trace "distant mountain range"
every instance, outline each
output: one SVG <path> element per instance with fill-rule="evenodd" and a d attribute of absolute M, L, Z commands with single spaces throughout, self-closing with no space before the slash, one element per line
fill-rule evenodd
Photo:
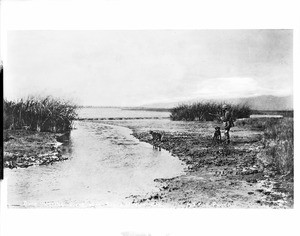
<path fill-rule="evenodd" d="M 171 108 L 176 106 L 179 104 L 191 103 L 203 101 L 202 102 L 212 101 L 215 102 L 223 102 L 231 104 L 247 104 L 254 110 L 293 110 L 293 96 L 286 96 L 282 97 L 269 95 L 261 95 L 263 96 L 247 97 L 242 98 L 220 99 L 196 99 L 178 102 L 158 103 L 146 104 L 140 107 L 147 108 Z"/>

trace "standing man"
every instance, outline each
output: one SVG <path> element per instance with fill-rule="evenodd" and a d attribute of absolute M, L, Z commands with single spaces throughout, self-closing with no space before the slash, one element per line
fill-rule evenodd
<path fill-rule="evenodd" d="M 223 121 L 224 125 L 225 133 L 226 143 L 229 144 L 230 142 L 230 138 L 229 133 L 230 129 L 233 125 L 231 124 L 233 123 L 232 120 L 232 115 L 231 113 L 228 105 L 224 104 L 222 107 L 222 115 L 221 120 Z"/>

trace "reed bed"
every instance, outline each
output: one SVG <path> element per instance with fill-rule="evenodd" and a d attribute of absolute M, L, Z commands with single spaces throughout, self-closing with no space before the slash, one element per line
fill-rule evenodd
<path fill-rule="evenodd" d="M 74 104 L 72 102 L 47 96 L 42 98 L 40 97 L 29 97 L 26 99 L 21 99 L 17 101 L 12 101 L 4 100 L 3 104 L 4 106 L 4 129 L 24 129 L 33 131 L 52 132 L 57 132 L 59 133 L 66 132 L 72 129 L 72 121 L 78 117 L 76 112 L 77 106 Z"/>
<path fill-rule="evenodd" d="M 178 106 L 171 109 L 171 113 L 170 117 L 172 120 L 176 120 L 195 121 L 195 120 L 202 121 L 212 121 L 218 119 L 221 115 L 222 117 L 222 103 L 206 102 L 197 102 L 199 103 L 187 104 L 182 104 Z M 249 117 L 251 113 L 251 109 L 248 105 L 244 104 L 245 105 L 231 105 L 230 108 L 234 119 L 241 118 L 245 118 Z"/>

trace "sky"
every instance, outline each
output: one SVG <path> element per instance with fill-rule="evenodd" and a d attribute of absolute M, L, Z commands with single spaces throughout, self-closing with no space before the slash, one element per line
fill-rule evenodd
<path fill-rule="evenodd" d="M 16 99 L 33 95 L 49 95 L 70 99 L 81 105 L 108 106 L 137 106 L 152 103 L 184 101 L 189 99 L 232 98 L 266 95 L 284 96 L 292 95 L 293 87 L 293 30 L 139 30 L 107 31 L 103 30 L 93 31 L 56 31 L 52 30 L 46 31 L 38 30 L 30 31 L 8 31 L 7 44 L 7 61 L 5 71 L 4 96 L 9 99 Z"/>

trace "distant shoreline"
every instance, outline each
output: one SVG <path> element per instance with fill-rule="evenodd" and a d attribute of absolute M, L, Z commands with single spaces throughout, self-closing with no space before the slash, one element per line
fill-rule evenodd
<path fill-rule="evenodd" d="M 75 120 L 82 121 L 89 121 L 104 120 L 104 121 L 107 120 L 134 120 L 138 119 L 136 120 L 152 119 L 171 119 L 168 117 L 108 117 L 104 118 L 78 118 Z"/>
<path fill-rule="evenodd" d="M 124 110 L 130 110 L 145 111 L 149 111 L 166 112 L 170 112 L 171 110 L 171 108 L 153 108 L 149 107 L 151 108 L 145 107 L 126 107 L 110 106 L 81 106 L 78 108 L 112 108 Z"/>
<path fill-rule="evenodd" d="M 123 110 L 142 111 L 146 111 L 165 112 L 171 112 L 172 108 L 160 108 L 142 107 L 126 107 L 108 106 L 83 106 L 78 108 L 115 108 Z M 263 115 L 281 115 L 284 117 L 294 117 L 294 110 L 292 109 L 288 109 L 290 110 L 252 110 L 252 114 Z M 148 118 L 144 118 L 142 119 L 146 119 Z M 119 119 L 121 118 L 116 118 Z M 140 118 L 135 118 L 138 119 Z"/>
<path fill-rule="evenodd" d="M 155 108 L 139 107 L 135 107 L 131 108 L 122 108 L 122 110 L 132 110 L 145 111 L 149 111 L 164 112 L 171 112 L 171 109 L 169 108 Z"/>

